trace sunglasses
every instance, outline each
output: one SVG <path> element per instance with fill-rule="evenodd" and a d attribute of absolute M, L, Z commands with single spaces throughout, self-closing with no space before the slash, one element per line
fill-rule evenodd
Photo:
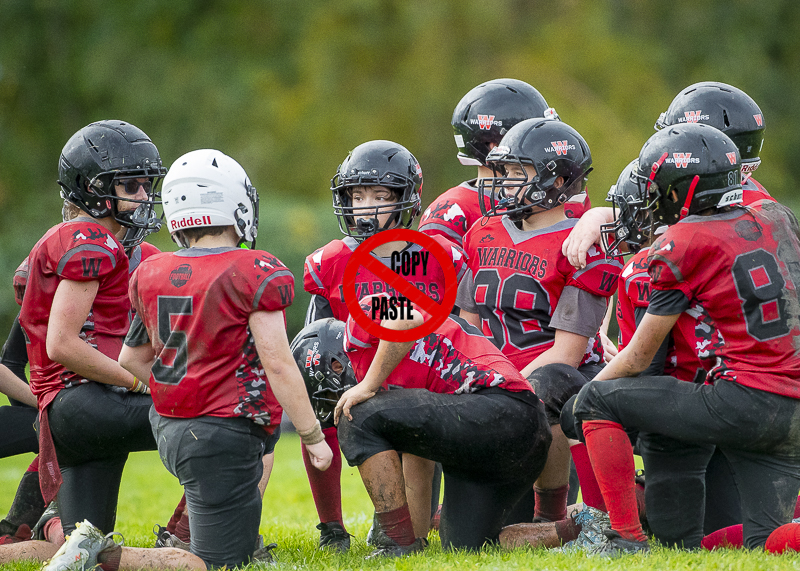
<path fill-rule="evenodd" d="M 149 179 L 143 182 L 141 182 L 134 178 L 127 179 L 115 179 L 114 184 L 119 186 L 123 186 L 125 194 L 132 196 L 137 194 L 141 186 L 147 195 L 150 195 L 152 187 L 152 181 Z"/>

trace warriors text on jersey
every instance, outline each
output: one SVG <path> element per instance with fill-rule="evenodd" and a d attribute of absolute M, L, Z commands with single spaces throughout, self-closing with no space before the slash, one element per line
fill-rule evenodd
<path fill-rule="evenodd" d="M 513 392 L 532 391 L 531 386 L 511 363 L 475 327 L 458 317 L 451 316 L 434 332 L 416 341 L 408 354 L 392 372 L 384 384 L 388 386 L 406 388 L 424 388 L 432 392 L 453 394 L 470 393 L 490 387 L 499 387 Z M 354 372 L 359 382 L 363 379 L 375 355 L 380 340 L 364 330 L 353 318 L 349 317 L 346 326 L 344 349 L 349 352 Z M 380 318 L 372 318 L 371 303 L 373 295 L 360 300 L 361 308 L 374 321 L 380 325 Z M 419 311 L 426 318 L 425 312 Z"/>
<path fill-rule="evenodd" d="M 306 321 L 310 321 L 330 316 L 344 322 L 350 313 L 344 301 L 344 288 L 343 279 L 345 268 L 352 254 L 360 244 L 352 238 L 348 237 L 342 240 L 335 240 L 314 252 L 306 258 L 304 270 L 304 289 L 310 293 L 323 298 L 327 307 Z M 406 278 L 421 291 L 435 302 L 439 303 L 443 300 L 446 287 L 457 287 L 457 284 L 445 284 L 443 270 L 432 254 L 428 259 L 425 275 L 416 275 Z M 355 285 L 357 300 L 371 294 L 386 292 L 392 295 L 396 295 L 393 288 L 366 268 L 359 267 Z M 451 258 L 459 281 L 466 270 L 466 258 L 462 249 L 441 236 L 433 236 L 434 240 L 441 245 Z M 403 251 L 411 253 L 425 249 L 412 243 Z M 390 268 L 390 259 L 377 257 L 373 253 L 373 257 Z M 314 308 L 315 301 L 311 300 Z"/>
<path fill-rule="evenodd" d="M 156 410 L 162 416 L 184 418 L 204 416 L 249 418 L 271 433 L 280 422 L 282 410 L 273 394 L 258 356 L 248 324 L 250 314 L 259 311 L 282 311 L 293 302 L 294 280 L 290 271 L 276 258 L 266 252 L 233 248 L 191 249 L 151 256 L 131 277 L 130 298 L 138 314 L 126 343 L 135 345 L 151 340 L 157 357 L 153 366 L 150 385 Z M 141 336 L 139 318 L 146 329 L 147 336 Z"/>
<path fill-rule="evenodd" d="M 30 366 L 31 388 L 41 404 L 49 394 L 75 384 L 88 381 L 48 357 L 46 346 L 47 329 L 55 293 L 62 280 L 82 282 L 99 281 L 99 288 L 80 335 L 82 339 L 105 355 L 116 360 L 129 325 L 130 304 L 127 297 L 128 274 L 128 259 L 122 246 L 114 236 L 98 223 L 81 218 L 52 227 L 34 247 L 29 256 L 29 273 L 20 318 L 20 323 L 27 337 Z"/>
<path fill-rule="evenodd" d="M 480 223 L 472 227 L 465 237 L 465 248 L 471 272 L 469 284 L 484 333 L 520 370 L 554 344 L 555 332 L 550 323 L 565 286 L 572 286 L 596 296 L 608 299 L 616 290 L 618 277 L 622 267 L 620 259 L 607 260 L 603 252 L 593 246 L 589 251 L 585 268 L 579 270 L 573 267 L 561 252 L 562 244 L 577 221 L 573 219 L 564 220 L 544 229 L 533 231 L 521 231 L 507 216 L 489 218 L 486 224 Z M 602 346 L 595 330 L 582 363 L 600 362 L 602 358 Z"/>
<path fill-rule="evenodd" d="M 691 216 L 670 227 L 650 249 L 649 272 L 654 290 L 679 290 L 687 297 L 690 307 L 696 301 L 704 308 L 711 323 L 721 334 L 719 346 L 713 348 L 709 357 L 716 358 L 717 365 L 709 373 L 710 382 L 728 380 L 769 392 L 800 398 L 800 304 L 797 287 L 800 283 L 800 243 L 795 235 L 792 221 L 785 208 L 778 203 L 764 202 L 760 209 L 738 209 L 709 217 Z"/>

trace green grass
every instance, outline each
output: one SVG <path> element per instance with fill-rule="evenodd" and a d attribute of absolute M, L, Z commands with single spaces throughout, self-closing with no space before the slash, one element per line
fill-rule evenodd
<path fill-rule="evenodd" d="M 597 560 L 580 555 L 564 555 L 543 550 L 521 549 L 510 551 L 490 547 L 479 553 L 442 552 L 437 535 L 432 534 L 430 548 L 423 554 L 399 560 L 367 562 L 363 559 L 371 550 L 364 542 L 371 520 L 372 508 L 356 470 L 345 466 L 342 485 L 345 523 L 354 537 L 351 552 L 341 556 L 315 550 L 319 532 L 314 528 L 317 520 L 301 457 L 299 440 L 295 434 L 284 434 L 276 449 L 276 462 L 264 501 L 261 530 L 267 540 L 278 543 L 277 555 L 280 561 L 276 569 L 379 569 L 422 570 L 475 569 L 490 570 L 520 569 L 543 571 L 566 569 L 572 571 L 595 570 L 620 571 L 670 569 L 690 569 L 699 571 L 800 569 L 800 556 L 777 556 L 739 551 L 689 553 L 657 548 L 648 557 L 632 556 L 610 561 Z M 165 525 L 181 496 L 181 489 L 177 482 L 162 466 L 157 453 L 132 453 L 124 474 L 116 528 L 125 536 L 127 545 L 150 547 L 153 542 L 152 526 L 157 523 Z M 0 511 L 5 512 L 10 504 L 19 478 L 34 456 L 26 455 L 0 460 Z M 33 561 L 1 566 L 5 570 L 32 571 L 41 567 Z"/>

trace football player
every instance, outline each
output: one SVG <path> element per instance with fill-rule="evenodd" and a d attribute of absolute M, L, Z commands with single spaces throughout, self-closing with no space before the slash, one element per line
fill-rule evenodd
<path fill-rule="evenodd" d="M 602 352 L 598 331 L 606 312 L 607 298 L 613 294 L 622 264 L 619 260 L 607 260 L 599 249 L 593 250 L 585 270 L 575 270 L 561 253 L 561 244 L 577 221 L 565 216 L 564 203 L 571 197 L 584 192 L 592 161 L 588 145 L 576 130 L 562 122 L 543 119 L 529 119 L 514 125 L 487 157 L 487 162 L 494 170 L 496 177 L 479 181 L 480 196 L 495 195 L 497 200 L 486 213 L 488 223 L 474 225 L 465 235 L 465 249 L 469 262 L 469 269 L 459 288 L 457 303 L 465 319 L 478 327 L 530 381 L 547 406 L 548 420 L 553 428 L 553 445 L 548 456 L 548 464 L 536 486 L 536 520 L 557 522 L 566 516 L 569 466 L 569 453 L 566 439 L 557 425 L 561 406 L 581 386 L 556 386 L 532 373 L 549 362 L 581 368 L 590 379 L 601 366 Z"/>
<path fill-rule="evenodd" d="M 332 241 L 307 257 L 304 270 L 304 287 L 312 296 L 305 324 L 330 316 L 345 322 L 350 312 L 345 303 L 344 270 L 352 254 L 362 241 L 384 230 L 395 228 L 410 228 L 419 213 L 423 180 L 420 165 L 414 156 L 401 145 L 390 141 L 376 140 L 357 145 L 339 167 L 331 182 L 334 210 L 345 239 Z M 324 422 L 323 431 L 334 454 L 333 464 L 327 472 L 321 472 L 306 462 L 306 468 L 320 522 L 320 547 L 328 547 L 344 551 L 349 548 L 349 537 L 343 524 L 340 485 L 341 463 L 336 428 L 329 420 Z M 445 283 L 442 267 L 430 255 L 425 271 L 408 277 L 416 287 L 436 302 L 442 302 L 446 288 L 457 285 Z M 374 293 L 386 292 L 397 295 L 394 289 L 364 266 L 358 269 L 355 286 L 358 299 Z M 373 258 L 390 268 L 393 253 L 423 254 L 428 251 L 416 244 L 401 241 L 385 243 L 372 251 Z M 459 280 L 466 269 L 466 258 L 461 248 L 441 236 L 433 236 L 450 256 Z"/>
<path fill-rule="evenodd" d="M 483 196 L 483 208 L 478 197 L 478 184 L 481 179 L 493 177 L 491 168 L 486 165 L 486 156 L 501 140 L 511 127 L 523 120 L 536 117 L 558 119 L 555 109 L 549 107 L 540 92 L 527 83 L 516 79 L 498 79 L 483 83 L 469 91 L 459 102 L 454 110 L 451 122 L 458 151 L 457 159 L 464 166 L 477 166 L 477 178 L 463 182 L 440 195 L 423 213 L 419 226 L 420 231 L 431 236 L 441 235 L 460 245 L 467 230 L 482 216 L 483 209 L 490 209 L 491 196 Z M 580 217 L 584 210 L 589 208 L 588 195 L 582 193 L 570 199 L 567 208 L 568 217 Z"/>
<path fill-rule="evenodd" d="M 202 149 L 185 154 L 174 163 L 164 182 L 163 203 L 166 222 L 174 239 L 184 250 L 153 256 L 141 264 L 130 280 L 130 300 L 137 312 L 119 362 L 138 377 L 149 379 L 153 397 L 152 426 L 165 467 L 183 483 L 191 531 L 191 550 L 209 566 L 238 566 L 255 557 L 262 503 L 258 485 L 262 478 L 262 456 L 272 454 L 278 438 L 283 408 L 289 413 L 315 469 L 326 470 L 332 457 L 309 402 L 286 337 L 284 311 L 293 301 L 294 280 L 290 271 L 275 257 L 264 251 L 238 248 L 244 242 L 255 242 L 258 223 L 258 196 L 241 165 L 218 150 Z"/>
<path fill-rule="evenodd" d="M 344 454 L 351 466 L 357 466 L 374 506 L 386 539 L 371 556 L 401 556 L 425 548 L 427 525 L 420 527 L 414 519 L 417 508 L 426 517 L 431 491 L 408 483 L 420 479 L 415 471 L 430 460 L 442 463 L 445 482 L 440 532 L 444 548 L 480 549 L 486 542 L 496 542 L 500 528 L 509 510 L 531 485 L 543 467 L 551 437 L 541 402 L 515 367 L 478 330 L 460 318 L 451 316 L 435 331 L 415 341 L 400 343 L 382 341 L 367 332 L 350 316 L 346 325 L 336 321 L 332 326 L 344 333 L 346 346 L 358 384 L 344 393 L 335 409 Z M 419 327 L 424 321 L 424 314 L 415 310 L 412 319 L 381 319 L 372 313 L 372 322 L 397 331 Z M 361 300 L 362 308 L 369 316 L 373 295 Z M 397 451 L 403 452 L 402 468 Z M 399 386 L 402 390 L 381 390 Z"/>
<path fill-rule="evenodd" d="M 702 534 L 703 473 L 716 445 L 727 455 L 735 474 L 741 496 L 745 547 L 762 546 L 773 529 L 791 519 L 800 486 L 798 437 L 791 428 L 800 414 L 800 359 L 795 354 L 798 332 L 797 263 L 800 258 L 800 243 L 795 235 L 796 220 L 787 209 L 771 201 L 754 210 L 737 206 L 741 201 L 741 162 L 737 147 L 727 135 L 706 124 L 671 125 L 650 138 L 640 152 L 637 175 L 643 200 L 633 210 L 651 210 L 656 223 L 670 225 L 650 249 L 648 268 L 652 289 L 648 308 L 630 342 L 578 395 L 574 411 L 583 428 L 592 463 L 614 527 L 602 552 L 607 555 L 649 550 L 636 513 L 632 482 L 627 476 L 633 469 L 632 450 L 622 427 L 650 435 L 658 461 L 649 468 L 661 482 L 673 475 L 684 482 L 670 497 L 680 516 L 691 520 L 682 537 L 672 540 L 692 548 L 699 544 Z M 702 385 L 663 376 L 634 376 L 645 370 L 682 313 L 698 301 L 725 341 L 716 348 L 716 364 Z M 769 421 L 764 423 L 764 411 L 769 411 Z M 690 483 L 685 475 L 695 475 Z"/>

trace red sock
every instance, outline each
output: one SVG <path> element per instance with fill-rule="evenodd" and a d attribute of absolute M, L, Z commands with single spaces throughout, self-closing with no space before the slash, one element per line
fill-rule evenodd
<path fill-rule="evenodd" d="M 402 507 L 386 512 L 376 512 L 377 518 L 383 532 L 400 546 L 407 546 L 413 544 L 416 539 L 413 528 L 409 508 L 405 503 Z"/>
<path fill-rule="evenodd" d="M 39 456 L 37 455 L 26 470 L 28 472 L 38 472 L 39 468 Z"/>
<path fill-rule="evenodd" d="M 793 517 L 793 519 L 800 517 L 800 496 L 798 496 L 798 500 L 797 500 Z"/>
<path fill-rule="evenodd" d="M 646 541 L 639 519 L 638 510 L 632 475 L 635 469 L 632 447 L 629 438 L 619 423 L 602 420 L 583 421 L 583 429 L 590 458 L 598 483 L 607 507 L 612 528 L 624 538 L 637 541 Z"/>
<path fill-rule="evenodd" d="M 184 514 L 186 510 L 186 497 L 184 493 L 179 503 L 176 507 L 172 516 L 167 524 L 166 529 L 169 532 L 174 535 L 176 532 L 176 526 L 178 522 Z"/>
<path fill-rule="evenodd" d="M 585 444 L 580 443 L 571 447 L 570 451 L 579 479 L 583 503 L 604 512 L 608 512 L 590 461 L 588 451 Z"/>
<path fill-rule="evenodd" d="M 337 522 L 344 527 L 342 516 L 341 487 L 341 477 L 342 463 L 336 427 L 323 429 L 326 442 L 334 454 L 329 468 L 323 472 L 315 468 L 311 463 L 304 445 L 301 446 L 303 458 L 311 489 L 320 522 L 324 523 Z"/>
<path fill-rule="evenodd" d="M 177 522 L 175 526 L 175 530 L 174 534 L 182 541 L 186 543 L 190 543 L 191 534 L 190 530 L 189 521 L 189 514 L 188 509 L 185 510 L 180 518 Z"/>
<path fill-rule="evenodd" d="M 720 529 L 704 537 L 701 543 L 701 547 L 708 550 L 712 550 L 716 548 L 725 548 L 738 549 L 743 547 L 743 526 L 739 524 Z"/>
<path fill-rule="evenodd" d="M 766 542 L 765 546 L 765 550 L 771 553 L 780 554 L 789 551 L 800 551 L 800 523 L 790 523 L 779 527 L 771 533 Z"/>
<path fill-rule="evenodd" d="M 60 518 L 58 517 L 52 517 L 45 525 L 43 529 L 43 535 L 45 540 L 58 546 L 65 544 L 65 538 Z"/>
<path fill-rule="evenodd" d="M 569 486 L 567 485 L 552 489 L 543 489 L 534 485 L 535 500 L 534 521 L 547 521 L 554 522 L 566 519 L 567 498 Z"/>

